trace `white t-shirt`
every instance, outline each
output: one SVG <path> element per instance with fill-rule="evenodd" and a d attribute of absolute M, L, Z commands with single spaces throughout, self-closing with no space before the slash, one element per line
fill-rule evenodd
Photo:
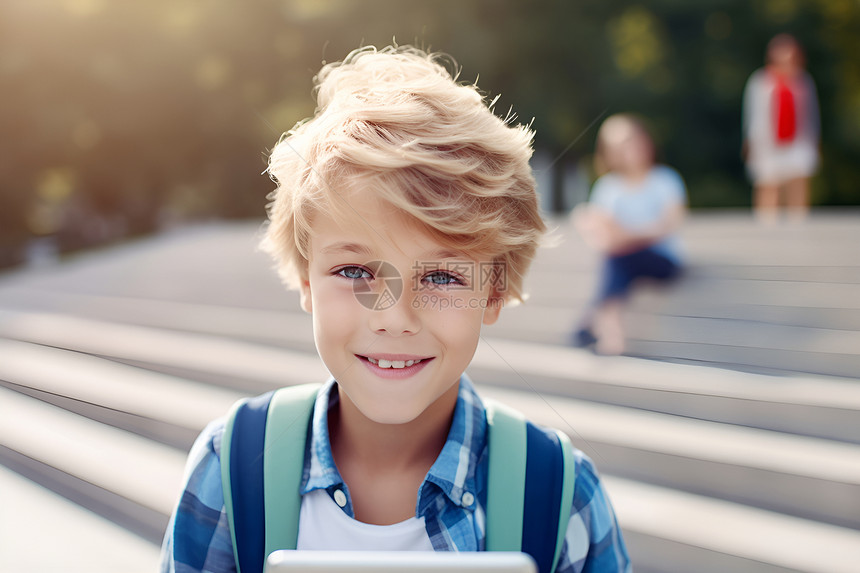
<path fill-rule="evenodd" d="M 320 489 L 309 492 L 303 496 L 300 513 L 297 550 L 365 550 L 388 551 L 433 551 L 433 547 L 426 531 L 424 518 L 413 517 L 395 524 L 382 526 L 364 523 L 349 517 L 325 490 Z M 347 498 L 341 493 L 343 504 Z"/>
<path fill-rule="evenodd" d="M 590 203 L 607 213 L 623 228 L 631 232 L 644 231 L 660 221 L 673 206 L 686 203 L 686 188 L 680 175 L 672 168 L 662 165 L 658 165 L 653 167 L 642 181 L 634 184 L 618 174 L 610 172 L 598 179 L 593 186 Z M 679 241 L 675 235 L 669 235 L 653 246 L 656 251 L 677 262 L 681 257 Z"/>

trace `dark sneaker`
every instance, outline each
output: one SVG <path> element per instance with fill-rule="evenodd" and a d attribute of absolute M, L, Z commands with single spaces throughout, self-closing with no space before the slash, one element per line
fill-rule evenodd
<path fill-rule="evenodd" d="M 590 329 L 586 328 L 582 328 L 571 335 L 571 345 L 578 348 L 588 348 L 593 346 L 598 341 Z"/>

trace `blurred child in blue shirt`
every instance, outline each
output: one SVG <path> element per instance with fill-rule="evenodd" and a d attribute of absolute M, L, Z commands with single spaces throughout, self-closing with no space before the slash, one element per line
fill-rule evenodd
<path fill-rule="evenodd" d="M 655 163 L 655 147 L 652 139 L 642 122 L 632 115 L 618 114 L 606 119 L 598 131 L 595 159 L 597 171 L 602 174 L 594 184 L 589 203 L 574 211 L 574 223 L 588 244 L 603 254 L 602 270 L 597 296 L 575 334 L 574 343 L 579 346 L 595 345 L 597 353 L 611 355 L 622 354 L 625 346 L 622 312 L 632 285 L 642 277 L 663 281 L 675 278 L 681 270 L 681 255 L 677 231 L 685 215 L 686 191 L 682 178 L 673 168 Z"/>

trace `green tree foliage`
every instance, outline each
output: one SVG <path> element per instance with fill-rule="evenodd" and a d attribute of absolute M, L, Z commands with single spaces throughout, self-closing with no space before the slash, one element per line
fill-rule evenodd
<path fill-rule="evenodd" d="M 496 110 L 502 116 L 512 107 L 521 121 L 532 121 L 537 133 L 536 146 L 556 160 L 555 169 L 589 164 L 597 121 L 615 111 L 634 111 L 651 121 L 663 159 L 678 168 L 688 181 L 693 207 L 749 205 L 749 188 L 739 156 L 741 96 L 746 77 L 761 64 L 767 39 L 784 30 L 795 34 L 807 49 L 809 69 L 819 87 L 823 124 L 823 166 L 813 185 L 817 205 L 858 205 L 860 196 L 860 78 L 860 9 L 856 0 L 645 0 L 638 2 L 599 0 L 255 0 L 247 3 L 236 0 L 5 0 L 0 8 L 0 261 L 14 259 L 5 248 L 39 235 L 56 235 L 66 247 L 74 247 L 150 230 L 167 221 L 187 218 L 261 216 L 271 184 L 264 175 L 266 152 L 286 129 L 312 113 L 311 76 L 324 60 L 337 60 L 361 44 L 411 43 L 452 54 L 462 67 L 461 80 L 478 82 L 491 98 L 501 94 Z"/>

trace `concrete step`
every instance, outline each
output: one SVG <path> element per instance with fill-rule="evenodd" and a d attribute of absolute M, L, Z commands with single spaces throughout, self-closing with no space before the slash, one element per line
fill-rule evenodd
<path fill-rule="evenodd" d="M 860 307 L 854 294 L 860 282 L 860 261 L 841 245 L 853 245 L 858 237 L 853 219 L 832 214 L 814 218 L 803 228 L 762 229 L 736 216 L 694 216 L 687 226 L 689 273 L 676 289 L 658 294 L 637 293 L 632 303 L 630 355 L 670 359 L 758 371 L 800 371 L 837 376 L 860 377 L 860 353 L 856 339 L 860 328 Z M 147 324 L 147 301 L 188 304 L 178 310 L 198 326 L 228 336 L 239 328 L 244 339 L 311 350 L 309 317 L 301 317 L 295 294 L 284 292 L 265 257 L 255 251 L 257 222 L 215 225 L 183 230 L 112 249 L 77 257 L 52 272 L 27 272 L 4 277 L 0 297 L 15 309 L 23 298 L 53 311 L 52 292 L 97 299 L 101 296 L 140 301 L 139 324 Z M 565 219 L 553 221 L 563 242 L 558 248 L 541 249 L 527 284 L 533 297 L 524 309 L 507 308 L 498 324 L 486 330 L 487 336 L 563 345 L 591 296 L 599 258 L 585 247 Z M 107 315 L 114 303 L 108 300 L 99 308 L 79 299 L 77 310 L 95 317 Z M 303 336 L 295 336 L 279 327 L 280 312 L 297 313 L 291 321 Z M 207 305 L 221 310 L 210 316 L 196 312 Z M 230 273 L 221 272 L 223 257 L 231 257 Z M 156 279 L 170 275 L 170 282 Z M 254 298 L 242 295 L 253 290 Z"/>
<path fill-rule="evenodd" d="M 79 352 L 0 338 L 0 385 L 78 414 L 184 450 L 188 449 L 205 424 L 227 412 L 232 404 L 243 395 L 238 392 L 134 367 Z"/>
<path fill-rule="evenodd" d="M 721 345 L 690 343 L 678 339 L 683 336 L 679 333 L 672 337 L 677 340 L 659 340 L 635 338 L 628 341 L 625 353 L 629 356 L 636 356 L 650 359 L 679 361 L 707 366 L 730 367 L 753 372 L 776 373 L 790 372 L 805 373 L 846 378 L 853 378 L 860 375 L 860 355 L 849 355 L 832 352 L 803 352 L 781 349 L 771 349 L 751 348 L 747 346 L 726 344 Z"/>
<path fill-rule="evenodd" d="M 0 291 L 0 309 L 8 311 L 57 314 L 62 314 L 117 323 L 215 335 L 272 345 L 314 351 L 311 316 L 300 309 L 297 296 L 284 297 L 284 302 L 295 302 L 282 309 L 266 309 L 140 297 L 99 295 L 40 289 L 7 287 Z"/>
<path fill-rule="evenodd" d="M 852 528 L 860 529 L 860 445 L 848 444 L 636 410 L 629 408 L 602 405 L 534 392 L 480 386 L 481 394 L 515 406 L 531 420 L 566 432 L 575 445 L 591 456 L 601 471 L 650 483 Z"/>
<path fill-rule="evenodd" d="M 632 408 L 596 404 L 529 390 L 514 390 L 481 385 L 483 393 L 519 407 L 532 420 L 567 431 L 577 445 L 592 456 L 602 469 L 616 474 L 838 524 L 860 528 L 860 445 L 855 445 L 636 410 Z M 242 394 L 66 350 L 0 339 L 0 354 L 9 357 L 0 364 L 0 377 L 6 386 L 125 429 L 129 429 L 165 443 L 187 447 L 207 422 L 224 414 Z"/>
<path fill-rule="evenodd" d="M 828 212 L 816 211 L 803 225 L 784 225 L 769 227 L 758 225 L 750 216 L 749 212 L 692 212 L 679 231 L 689 261 L 704 260 L 719 264 L 757 266 L 810 267 L 860 267 L 854 248 L 860 235 L 857 221 L 860 214 L 857 209 L 842 209 Z M 559 239 L 557 248 L 544 249 L 536 264 L 542 266 L 570 265 L 586 266 L 596 259 L 595 253 L 587 248 L 567 217 L 553 219 L 550 226 Z"/>
<path fill-rule="evenodd" d="M 860 531 L 790 517 L 742 505 L 607 476 L 604 480 L 622 526 L 635 571 L 649 573 L 673 571 L 694 571 L 698 573 L 722 573 L 726 571 L 752 573 L 796 572 L 837 573 L 855 573 L 860 559 Z"/>
<path fill-rule="evenodd" d="M 853 381 L 821 376 L 796 376 L 780 377 L 618 357 L 598 357 L 576 349 L 485 337 L 470 368 L 477 380 L 509 387 L 534 387 L 542 392 L 649 410 L 837 440 L 860 442 L 860 386 Z M 151 300 L 147 309 L 161 328 L 122 324 L 55 313 L 34 313 L 0 308 L 0 336 L 110 357 L 192 379 L 238 388 L 251 394 L 284 385 L 323 379 L 328 375 L 319 358 L 310 349 L 299 351 L 236 340 L 236 330 L 228 337 L 177 330 L 185 325 L 193 329 L 195 323 L 186 321 L 185 305 L 170 304 L 161 309 Z M 307 341 L 305 315 L 279 314 L 283 331 Z M 197 305 L 191 311 L 200 316 L 206 314 L 204 305 Z M 210 314 L 217 315 L 220 307 L 213 307 Z"/>
<path fill-rule="evenodd" d="M 722 307 L 704 305 L 681 307 L 670 300 L 656 295 L 641 302 L 636 297 L 625 315 L 629 344 L 629 355 L 697 359 L 692 353 L 708 353 L 708 361 L 733 367 L 740 365 L 785 372 L 796 371 L 828 375 L 858 377 L 860 370 L 860 310 L 852 309 L 791 308 L 771 306 L 730 304 Z M 537 300 L 531 300 L 526 306 L 504 310 L 497 324 L 485 330 L 487 336 L 557 345 L 569 345 L 570 337 L 584 311 L 585 303 L 577 308 L 540 305 Z M 639 344 L 660 344 L 667 349 L 653 355 Z M 791 356 L 797 358 L 785 363 L 785 358 Z"/>
<path fill-rule="evenodd" d="M 849 571 L 855 564 L 860 532 L 783 515 L 611 476 L 605 479 L 638 569 L 646 571 L 688 570 L 705 571 L 730 570 L 757 571 Z M 78 485 L 72 488 L 77 497 L 101 497 L 100 506 L 137 515 L 136 520 L 150 521 L 150 537 L 157 536 L 175 502 L 184 457 L 181 452 L 152 444 L 121 431 L 80 417 L 0 388 L 0 409 L 16 415 L 4 416 L 0 424 L 3 453 L 11 451 L 29 460 L 34 460 L 75 482 L 89 484 L 94 493 Z M 493 397 L 507 399 L 529 411 L 539 399 L 521 394 L 489 389 Z M 582 422 L 587 419 L 575 405 L 560 405 L 553 401 L 553 409 L 564 417 L 576 413 Z M 814 559 L 809 558 L 808 545 L 802 546 L 797 542 L 804 539 L 817 549 Z M 577 430 L 591 436 L 584 422 Z M 606 412 L 593 412 L 593 419 L 600 419 Z M 665 550 L 670 547 L 675 551 L 668 559 Z M 125 506 L 115 500 L 110 497 L 126 501 Z"/>
<path fill-rule="evenodd" d="M 160 300 L 270 309 L 293 304 L 273 269 L 270 258 L 256 249 L 259 221 L 222 222 L 175 229 L 141 239 L 63 257 L 62 263 L 53 267 L 24 269 L 0 273 L 0 300 L 8 288 L 47 290 L 63 292 L 102 295 L 119 295 Z"/>
<path fill-rule="evenodd" d="M 646 334 L 655 340 L 666 340 L 667 333 L 678 332 L 688 336 L 691 343 L 745 345 L 751 348 L 779 349 L 803 352 L 831 352 L 857 355 L 860 351 L 860 308 L 828 307 L 821 305 L 783 305 L 758 301 L 726 301 L 723 305 L 716 297 L 699 292 L 689 293 L 695 286 L 685 285 L 669 291 L 644 289 L 636 293 L 626 314 L 626 321 L 640 330 L 631 332 L 631 336 L 643 338 Z M 535 340 L 524 336 L 546 332 L 541 338 L 564 341 L 585 305 L 550 304 L 535 297 L 520 308 L 506 309 L 500 317 L 499 327 L 490 330 L 522 331 L 520 339 Z M 856 293 L 860 285 L 847 285 Z M 837 300 L 831 297 L 823 297 L 820 301 Z M 675 293 L 682 294 L 685 298 L 673 298 Z"/>
<path fill-rule="evenodd" d="M 684 277 L 678 286 L 667 291 L 666 296 L 674 304 L 686 307 L 748 305 L 757 305 L 789 308 L 825 306 L 835 301 L 849 309 L 858 310 L 856 298 L 852 296 L 860 282 L 855 280 L 854 274 L 859 273 L 852 267 L 829 268 L 823 278 L 818 277 L 819 270 L 811 267 L 781 269 L 782 279 L 753 278 L 756 273 L 751 269 L 747 271 L 751 278 L 742 277 L 743 267 L 723 267 L 723 275 L 717 275 L 717 269 L 710 267 L 703 261 L 696 261 L 687 268 Z M 547 269 L 529 276 L 528 291 L 536 304 L 574 308 L 587 299 L 596 283 L 598 267 L 566 275 L 557 269 Z M 781 276 L 771 267 L 753 267 L 759 276 L 768 276 L 767 269 L 776 277 Z"/>
<path fill-rule="evenodd" d="M 528 388 L 539 392 L 708 420 L 810 436 L 860 443 L 860 386 L 855 380 L 816 376 L 774 376 L 623 357 L 602 357 L 574 349 L 516 341 L 482 338 L 470 367 L 475 379 L 484 383 L 522 389 Z"/>
<path fill-rule="evenodd" d="M 122 430 L 99 423 L 4 388 L 0 390 L 0 463 L 69 497 L 117 518 L 121 523 L 153 542 L 161 537 L 175 502 L 182 478 L 185 453 Z"/>
<path fill-rule="evenodd" d="M 629 317 L 631 339 L 629 346 L 630 354 L 715 364 L 727 363 L 760 370 L 766 366 L 775 371 L 814 371 L 837 375 L 849 375 L 860 369 L 860 356 L 855 350 L 860 344 L 857 330 L 842 331 L 856 321 L 860 326 L 860 310 L 831 309 L 830 318 L 825 317 L 825 309 L 802 309 L 792 313 L 781 307 L 757 307 L 734 305 L 725 307 L 735 312 L 735 316 L 722 316 L 723 309 L 697 307 L 698 315 L 670 316 L 665 312 L 684 312 L 674 301 L 670 309 L 658 308 L 663 299 L 652 291 L 646 291 L 638 297 Z M 99 296 L 51 291 L 6 288 L 3 293 L 4 308 L 19 311 L 30 308 L 36 312 L 67 313 L 115 322 L 211 334 L 305 351 L 313 351 L 311 317 L 297 308 L 290 310 L 266 310 L 140 298 Z M 485 330 L 488 336 L 560 345 L 565 344 L 576 318 L 572 312 L 561 311 L 557 308 L 530 304 L 526 307 L 507 309 L 498 324 Z M 844 329 L 823 328 L 827 323 Z M 637 311 L 636 306 L 650 309 Z"/>
<path fill-rule="evenodd" d="M 182 373 L 195 372 L 209 376 L 206 380 L 255 392 L 262 392 L 279 386 L 323 379 L 328 375 L 318 356 L 304 352 L 291 351 L 208 334 L 201 334 L 130 325 L 48 313 L 29 313 L 0 309 L 0 336 L 25 341 L 119 359 L 132 363 L 163 367 L 166 371 Z"/>
<path fill-rule="evenodd" d="M 0 571 L 11 573 L 44 573 L 50 571 L 69 573 L 151 573 L 157 570 L 159 559 L 159 545 L 145 540 L 110 521 L 28 480 L 20 475 L 0 466 L 0 489 L 3 506 L 0 517 Z"/>
<path fill-rule="evenodd" d="M 627 355 L 671 359 L 678 359 L 757 370 L 805 372 L 844 377 L 860 377 L 860 308 L 852 293 L 860 291 L 859 284 L 795 283 L 686 279 L 674 288 L 663 291 L 642 288 L 635 293 L 625 314 L 628 338 Z M 554 298 L 550 300 L 537 294 L 522 308 L 505 309 L 497 324 L 485 330 L 488 336 L 565 346 L 588 303 L 585 299 L 567 302 Z M 804 295 L 803 291 L 815 286 L 828 288 Z"/>

